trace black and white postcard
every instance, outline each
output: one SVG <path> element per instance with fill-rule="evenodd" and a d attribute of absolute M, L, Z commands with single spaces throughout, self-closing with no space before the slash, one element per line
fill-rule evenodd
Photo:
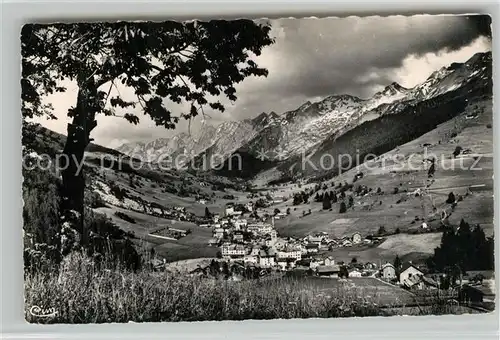
<path fill-rule="evenodd" d="M 493 163 L 492 19 L 486 15 L 416 15 L 411 16 L 163 21 L 134 21 L 25 24 L 21 31 L 23 221 L 25 317 L 29 323 L 69 324 L 311 318 L 487 313 L 495 310 Z"/>

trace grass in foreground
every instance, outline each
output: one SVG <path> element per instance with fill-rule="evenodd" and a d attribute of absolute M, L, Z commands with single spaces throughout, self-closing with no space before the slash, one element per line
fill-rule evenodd
<path fill-rule="evenodd" d="M 65 259 L 58 273 L 47 273 L 25 274 L 25 299 L 26 321 L 36 323 L 85 323 L 186 321 L 261 319 L 320 318 L 362 316 L 384 316 L 398 314 L 410 314 L 399 308 L 396 312 L 381 308 L 368 299 L 361 298 L 348 289 L 338 287 L 326 296 L 313 287 L 304 287 L 303 283 L 290 280 L 278 280 L 271 283 L 255 281 L 234 282 L 153 272 L 146 270 L 134 273 L 121 271 L 117 268 L 97 270 L 90 259 L 75 252 Z M 56 317 L 42 318 L 31 315 L 29 311 L 32 306 L 56 309 Z M 437 305 L 437 307 L 423 310 L 419 310 L 418 314 L 437 314 L 456 313 L 453 306 Z"/>

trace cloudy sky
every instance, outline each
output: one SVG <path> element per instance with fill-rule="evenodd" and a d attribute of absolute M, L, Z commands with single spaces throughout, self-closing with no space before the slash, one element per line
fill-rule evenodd
<path fill-rule="evenodd" d="M 285 19 L 271 20 L 272 34 L 276 40 L 275 44 L 266 48 L 256 60 L 259 65 L 270 70 L 267 78 L 248 78 L 237 86 L 238 100 L 233 104 L 228 104 L 224 113 L 214 112 L 204 123 L 215 125 L 225 120 L 239 120 L 255 116 L 262 112 L 282 113 L 296 108 L 308 100 L 315 101 L 332 94 L 352 94 L 366 99 L 387 85 L 395 81 L 406 87 L 412 87 L 423 81 L 434 71 L 453 62 L 464 62 L 476 53 L 492 50 L 489 34 L 489 24 L 485 17 L 445 16 L 393 16 L 389 17 L 360 17 L 313 19 Z M 138 112 L 141 122 L 135 126 L 115 117 L 98 117 L 98 125 L 92 133 L 95 142 L 112 148 L 129 141 L 146 141 L 161 137 L 166 137 L 187 130 L 187 123 L 180 124 L 175 131 L 155 126 L 150 119 Z M 47 98 L 54 106 L 58 120 L 52 121 L 41 121 L 43 125 L 64 134 L 67 122 L 66 113 L 68 108 L 76 103 L 76 85 L 68 84 L 68 92 Z M 191 123 L 193 133 L 203 124 L 200 117 Z"/>

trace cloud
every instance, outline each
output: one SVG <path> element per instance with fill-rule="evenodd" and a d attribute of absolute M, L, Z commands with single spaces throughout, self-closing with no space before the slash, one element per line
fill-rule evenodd
<path fill-rule="evenodd" d="M 272 28 L 271 34 L 276 38 L 276 44 L 266 48 L 260 56 L 255 58 L 258 64 L 269 69 L 269 77 L 249 77 L 236 86 L 238 99 L 235 103 L 225 102 L 226 113 L 206 111 L 212 118 L 207 120 L 212 125 L 231 119 L 237 120 L 255 116 L 262 112 L 274 111 L 280 113 L 296 108 L 308 100 L 314 100 L 333 94 L 347 93 L 365 98 L 371 96 L 373 92 L 396 80 L 406 87 L 424 80 L 435 70 L 456 61 L 464 61 L 477 52 L 490 49 L 490 18 L 486 16 L 442 16 L 420 15 L 412 16 L 327 18 L 323 19 L 283 19 L 271 20 Z M 174 132 L 156 126 L 138 110 L 141 121 L 137 127 L 113 117 L 98 117 L 98 126 L 92 135 L 99 144 L 110 145 L 122 140 L 138 141 L 170 136 L 181 131 L 186 131 L 188 124 L 183 121 Z M 63 117 L 70 105 L 74 105 L 76 92 L 69 92 L 50 99 L 56 108 L 56 115 Z M 64 133 L 67 121 L 64 117 L 61 121 L 44 124 Z M 197 118 L 192 125 L 194 130 L 199 129 L 201 121 Z"/>
<path fill-rule="evenodd" d="M 402 62 L 402 66 L 394 71 L 393 77 L 402 85 L 409 88 L 419 84 L 426 80 L 429 75 L 436 70 L 449 65 L 454 62 L 462 63 L 468 60 L 473 54 L 480 52 L 486 52 L 491 50 L 491 42 L 488 38 L 481 36 L 476 39 L 469 44 L 457 50 L 444 49 L 437 52 L 431 52 L 421 55 L 412 54 L 406 57 Z"/>

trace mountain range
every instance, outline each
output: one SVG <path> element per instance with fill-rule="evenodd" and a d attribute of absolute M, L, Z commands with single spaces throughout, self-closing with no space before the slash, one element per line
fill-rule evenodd
<path fill-rule="evenodd" d="M 131 143 L 120 146 L 117 150 L 128 155 L 142 158 L 154 162 L 163 154 L 168 154 L 172 157 L 182 154 L 196 162 L 205 157 L 221 162 L 225 161 L 233 154 L 237 153 L 255 161 L 259 158 L 267 163 L 263 168 L 267 168 L 280 163 L 288 163 L 303 153 L 310 154 L 325 149 L 325 145 L 330 145 L 343 135 L 359 126 L 386 116 L 399 114 L 417 106 L 421 103 L 427 103 L 426 108 L 437 98 L 446 98 L 445 94 L 455 93 L 454 98 L 458 96 L 466 97 L 468 93 L 476 88 L 481 88 L 491 83 L 492 56 L 490 52 L 476 54 L 464 63 L 453 63 L 434 72 L 422 83 L 412 88 L 406 88 L 394 82 L 367 99 L 363 99 L 347 94 L 329 96 L 318 102 L 306 102 L 296 109 L 279 115 L 274 112 L 260 114 L 254 118 L 237 121 L 227 121 L 215 127 L 207 125 L 193 135 L 183 132 L 171 138 L 160 138 L 147 143 Z M 258 170 L 250 171 L 250 176 L 263 169 L 257 166 Z"/>

